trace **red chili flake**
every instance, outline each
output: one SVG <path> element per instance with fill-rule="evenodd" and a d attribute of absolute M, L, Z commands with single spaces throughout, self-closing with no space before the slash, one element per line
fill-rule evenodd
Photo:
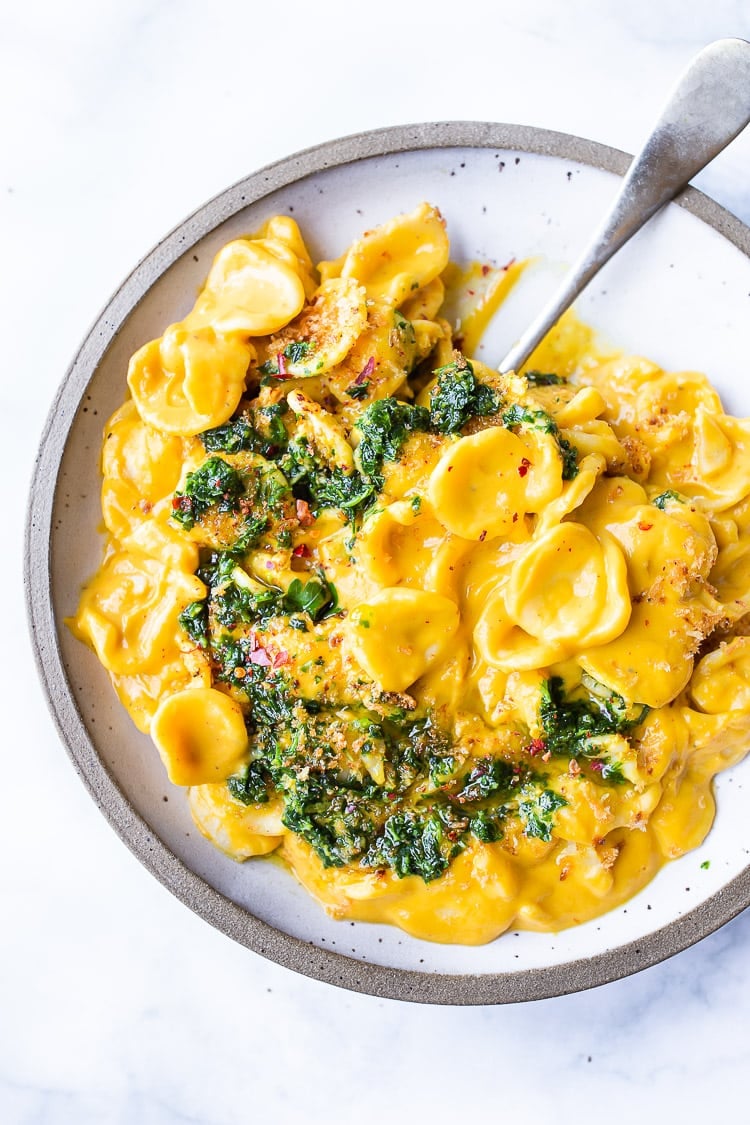
<path fill-rule="evenodd" d="M 482 276 L 485 277 L 489 274 L 490 270 L 490 266 L 486 264 L 484 264 L 481 268 Z"/>
<path fill-rule="evenodd" d="M 472 296 L 476 295 L 475 294 L 475 290 L 471 289 L 467 289 L 467 293 Z"/>
<path fill-rule="evenodd" d="M 303 526 L 310 526 L 314 520 L 308 502 L 297 498 L 296 503 L 296 514 L 300 524 Z"/>
<path fill-rule="evenodd" d="M 516 257 L 514 256 L 504 265 L 500 269 L 507 272 L 510 268 L 516 261 Z"/>
<path fill-rule="evenodd" d="M 653 523 L 639 522 L 638 526 L 641 531 L 645 532 L 652 529 Z"/>
<path fill-rule="evenodd" d="M 513 514 L 512 521 L 513 523 L 517 522 L 518 518 L 518 514 L 517 512 Z"/>
<path fill-rule="evenodd" d="M 266 649 L 260 647 L 250 653 L 249 659 L 251 663 L 265 667 L 270 667 L 272 664 L 272 660 Z"/>
<path fill-rule="evenodd" d="M 173 510 L 190 511 L 192 507 L 192 501 L 190 497 L 186 496 L 181 496 L 179 497 L 175 496 L 172 500 L 172 506 Z"/>
<path fill-rule="evenodd" d="M 295 547 L 292 552 L 292 556 L 298 558 L 309 558 L 311 554 L 309 547 L 303 543 Z"/>
<path fill-rule="evenodd" d="M 546 742 L 540 738 L 533 738 L 530 743 L 528 749 L 531 756 L 543 753 L 546 749 Z"/>
<path fill-rule="evenodd" d="M 368 360 L 365 366 L 354 381 L 354 385 L 360 385 L 372 375 L 375 365 L 375 359 L 372 355 Z"/>
<path fill-rule="evenodd" d="M 285 650 L 281 650 L 273 656 L 273 665 L 274 669 L 290 663 L 290 656 Z"/>
<path fill-rule="evenodd" d="M 395 800 L 397 796 L 397 794 L 394 790 L 385 794 L 389 800 Z"/>
<path fill-rule="evenodd" d="M 487 530 L 483 529 L 480 534 L 479 537 L 479 542 L 484 542 L 486 538 L 487 534 Z"/>
<path fill-rule="evenodd" d="M 521 462 L 518 468 L 518 472 L 519 476 L 523 478 L 527 475 L 531 462 L 525 457 L 521 459 Z"/>
<path fill-rule="evenodd" d="M 287 377 L 288 373 L 286 365 L 284 353 L 280 351 L 276 356 L 278 368 L 278 377 L 283 378 Z"/>
<path fill-rule="evenodd" d="M 598 772 L 602 771 L 604 766 L 604 762 L 599 759 L 595 759 L 590 762 L 590 768 Z"/>
<path fill-rule="evenodd" d="M 149 514 L 152 509 L 152 505 L 148 500 L 142 499 L 139 504 L 141 511 L 145 514 Z"/>

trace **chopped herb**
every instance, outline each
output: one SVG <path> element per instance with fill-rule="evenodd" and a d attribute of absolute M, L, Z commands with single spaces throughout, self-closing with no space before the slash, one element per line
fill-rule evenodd
<path fill-rule="evenodd" d="M 232 796 L 246 805 L 252 804 L 265 803 L 269 801 L 269 789 L 272 784 L 271 778 L 260 762 L 252 761 L 246 765 L 242 771 L 228 779 L 227 785 Z"/>
<path fill-rule="evenodd" d="M 456 758 L 449 754 L 444 756 L 430 755 L 428 759 L 429 777 L 433 786 L 438 787 L 446 783 L 453 775 L 456 768 Z"/>
<path fill-rule="evenodd" d="M 198 647 L 205 648 L 209 645 L 208 634 L 207 601 L 205 599 L 191 603 L 179 614 L 178 621 L 180 626 L 195 643 Z"/>
<path fill-rule="evenodd" d="M 355 425 L 360 435 L 360 442 L 356 451 L 356 459 L 361 472 L 379 490 L 383 487 L 382 467 L 385 462 L 397 461 L 408 437 L 414 432 L 428 430 L 430 415 L 425 408 L 402 402 L 394 398 L 383 398 L 375 401 L 368 405 Z"/>
<path fill-rule="evenodd" d="M 546 373 L 538 371 L 526 371 L 525 377 L 529 385 L 534 386 L 539 386 L 562 385 L 567 383 L 567 378 L 553 373 Z"/>
<path fill-rule="evenodd" d="M 571 480 L 578 474 L 578 453 L 574 446 L 565 438 L 561 435 L 558 427 L 554 420 L 547 412 L 540 409 L 533 410 L 515 403 L 503 413 L 502 419 L 505 426 L 511 429 L 520 426 L 526 426 L 551 435 L 555 439 L 562 461 L 562 480 Z"/>
<path fill-rule="evenodd" d="M 606 735 L 625 734 L 641 724 L 650 710 L 647 706 L 629 707 L 622 696 L 598 685 L 598 692 L 582 692 L 572 697 L 565 696 L 562 678 L 552 677 L 543 683 L 541 693 L 540 716 L 546 748 L 553 754 L 571 757 L 600 758 L 600 745 L 597 740 Z M 606 763 L 601 769 L 602 777 L 618 780 L 616 763 Z"/>
<path fill-rule="evenodd" d="M 255 452 L 267 457 L 275 456 L 286 447 L 288 437 L 282 418 L 286 408 L 284 403 L 270 405 L 253 410 L 247 409 L 223 425 L 206 431 L 199 436 L 202 443 L 208 452 L 225 452 L 231 454 L 242 452 Z"/>
<path fill-rule="evenodd" d="M 214 507 L 220 512 L 235 512 L 239 506 L 239 500 L 245 491 L 241 475 L 221 457 L 211 457 L 199 469 L 187 474 L 184 492 L 176 491 L 173 503 L 172 518 L 182 525 L 186 530 L 190 530 L 205 512 Z"/>
<path fill-rule="evenodd" d="M 286 593 L 276 588 L 249 589 L 230 580 L 222 586 L 211 598 L 211 607 L 216 621 L 227 629 L 234 629 L 241 624 L 266 624 L 272 617 L 308 614 L 314 622 L 336 611 L 338 601 L 336 588 L 321 575 L 304 583 L 296 577 L 291 583 Z M 293 623 L 296 628 L 304 630 L 308 626 L 298 618 Z"/>
<path fill-rule="evenodd" d="M 433 811 L 421 816 L 411 811 L 395 814 L 386 820 L 383 833 L 362 860 L 364 866 L 392 868 L 397 876 L 418 875 L 427 883 L 442 875 L 448 866 L 452 843 L 445 838 L 444 826 L 439 816 Z"/>
<path fill-rule="evenodd" d="M 524 825 L 524 829 L 527 836 L 537 838 L 546 842 L 550 841 L 555 811 L 567 804 L 565 798 L 560 794 L 548 788 L 541 789 L 529 785 L 522 790 L 523 799 L 518 803 L 518 811 Z"/>
<path fill-rule="evenodd" d="M 463 788 L 456 795 L 455 799 L 461 802 L 472 802 L 484 799 L 500 791 L 509 790 L 513 783 L 514 777 L 514 766 L 502 759 L 486 758 L 479 763 L 464 780 Z"/>
<path fill-rule="evenodd" d="M 256 455 L 252 464 L 239 470 L 222 457 L 212 456 L 198 469 L 187 475 L 184 491 L 177 491 L 172 502 L 172 517 L 188 531 L 198 524 L 207 524 L 213 540 L 223 541 L 224 548 L 242 554 L 257 544 L 266 532 L 275 532 L 277 547 L 288 546 L 291 539 L 292 513 L 290 507 L 292 498 L 287 481 L 273 464 Z"/>
<path fill-rule="evenodd" d="M 283 790 L 284 800 L 282 823 L 312 846 L 325 867 L 341 866 L 359 859 L 366 849 L 374 830 L 369 814 L 369 797 L 372 787 L 341 784 L 331 773 L 325 773 L 289 782 Z"/>
<path fill-rule="evenodd" d="M 653 498 L 652 504 L 658 508 L 664 510 L 668 502 L 674 502 L 685 503 L 684 499 L 675 491 L 670 489 L 665 491 Z"/>
<path fill-rule="evenodd" d="M 312 349 L 312 345 L 309 341 L 293 341 L 287 344 L 283 352 L 284 357 L 292 363 L 298 363 L 307 356 Z"/>
<path fill-rule="evenodd" d="M 603 780 L 611 782 L 615 784 L 624 784 L 627 780 L 623 772 L 623 763 L 617 761 L 613 762 L 601 759 L 601 771 L 600 775 Z"/>
<path fill-rule="evenodd" d="M 373 374 L 375 367 L 375 357 L 371 356 L 362 370 L 351 385 L 347 389 L 347 394 L 352 398 L 360 400 L 365 398 L 370 386 L 369 378 Z"/>
<path fill-rule="evenodd" d="M 430 425 L 435 432 L 445 434 L 458 433 L 474 416 L 488 416 L 498 412 L 501 405 L 500 397 L 495 390 L 476 379 L 473 367 L 460 353 L 456 353 L 456 360 L 436 370 L 437 382 L 430 395 Z"/>
<path fill-rule="evenodd" d="M 360 383 L 355 382 L 351 384 L 346 388 L 346 392 L 349 397 L 356 400 L 362 400 L 367 397 L 370 388 L 370 384 L 369 380 L 365 380 Z"/>
<path fill-rule="evenodd" d="M 280 591 L 273 589 L 252 590 L 229 581 L 211 598 L 211 607 L 216 621 L 227 629 L 233 630 L 240 624 L 252 624 L 266 620 L 279 614 L 282 596 Z"/>
<path fill-rule="evenodd" d="M 336 588 L 321 575 L 318 579 L 310 579 L 304 584 L 299 578 L 292 581 L 283 598 L 283 604 L 287 612 L 294 612 L 306 613 L 315 621 L 324 615 L 322 611 L 328 608 L 331 612 L 331 607 L 337 604 Z"/>
<path fill-rule="evenodd" d="M 502 805 L 498 810 L 482 809 L 472 816 L 469 822 L 470 831 L 480 842 L 489 843 L 497 842 L 503 835 L 502 823 L 506 810 Z"/>
<path fill-rule="evenodd" d="M 338 508 L 353 525 L 359 515 L 365 511 L 376 499 L 376 488 L 357 471 L 347 473 L 339 467 L 331 467 L 319 459 L 304 438 L 291 442 L 279 464 L 292 488 L 294 498 L 310 503 L 313 514 L 317 515 L 323 508 Z"/>

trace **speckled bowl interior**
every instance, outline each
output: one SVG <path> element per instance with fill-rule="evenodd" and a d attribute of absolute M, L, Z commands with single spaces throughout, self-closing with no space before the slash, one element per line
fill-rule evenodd
<path fill-rule="evenodd" d="M 118 833 L 159 880 L 205 919 L 245 945 L 298 971 L 354 989 L 398 998 L 447 1003 L 490 1003 L 539 998 L 595 985 L 641 969 L 714 930 L 750 902 L 747 826 L 749 760 L 718 779 L 718 819 L 703 847 L 663 869 L 651 884 L 625 906 L 585 925 L 555 934 L 511 933 L 484 947 L 436 945 L 413 939 L 391 927 L 332 921 L 276 861 L 238 865 L 214 850 L 193 827 L 182 792 L 170 787 L 150 740 L 134 729 L 94 656 L 68 633 L 62 619 L 74 611 L 81 583 L 96 569 L 101 552 L 98 455 L 103 423 L 124 397 L 130 353 L 187 312 L 217 250 L 227 239 L 252 232 L 272 213 L 291 213 L 300 224 L 316 258 L 334 258 L 363 230 L 425 199 L 438 205 L 447 219 L 454 258 L 495 260 L 532 257 L 536 260 L 491 325 L 479 354 L 488 364 L 498 361 L 587 238 L 594 222 L 605 209 L 629 160 L 622 154 L 580 139 L 525 128 L 481 123 L 449 123 L 389 129 L 324 145 L 257 172 L 201 208 L 145 258 L 112 299 L 86 339 L 59 392 L 44 435 L 31 497 L 26 560 L 30 618 L 41 674 L 63 740 L 93 797 Z M 603 272 L 578 304 L 580 314 L 614 344 L 670 367 L 705 370 L 734 414 L 750 414 L 750 231 L 701 194 L 690 190 L 649 225 Z"/>

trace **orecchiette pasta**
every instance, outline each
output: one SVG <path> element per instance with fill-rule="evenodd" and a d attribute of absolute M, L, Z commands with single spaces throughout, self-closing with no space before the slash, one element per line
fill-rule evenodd
<path fill-rule="evenodd" d="M 476 342 L 494 307 L 523 273 L 523 264 L 451 266 L 445 222 L 435 207 L 425 204 L 368 232 L 316 271 L 295 221 L 280 215 L 220 251 L 192 311 L 134 354 L 127 377 L 132 396 L 105 427 L 102 506 L 108 539 L 101 568 L 84 589 L 71 627 L 94 649 L 138 727 L 150 733 L 172 783 L 188 787 L 190 809 L 200 832 L 237 861 L 277 852 L 334 917 L 391 922 L 422 938 L 485 943 L 512 925 L 546 931 L 582 922 L 627 899 L 666 861 L 701 843 L 715 815 L 711 778 L 745 754 L 750 721 L 750 421 L 728 416 L 704 375 L 665 372 L 645 359 L 598 354 L 592 333 L 569 315 L 537 351 L 527 371 L 503 377 L 459 350 L 450 317 L 468 277 L 478 290 L 477 305 L 462 316 L 463 341 Z"/>

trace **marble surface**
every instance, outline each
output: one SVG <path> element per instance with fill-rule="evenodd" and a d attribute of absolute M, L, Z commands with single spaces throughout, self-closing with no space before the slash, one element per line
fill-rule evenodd
<path fill-rule="evenodd" d="M 573 1123 L 653 1121 L 677 1111 L 683 1123 L 741 1113 L 750 1058 L 750 912 L 660 967 L 587 993 L 514 1007 L 455 1010 L 414 1006 L 349 994 L 289 973 L 231 943 L 181 906 L 144 871 L 115 837 L 74 774 L 48 716 L 32 663 L 22 605 L 20 561 L 25 495 L 38 437 L 56 387 L 90 321 L 119 281 L 160 236 L 210 195 L 262 164 L 330 137 L 383 125 L 425 119 L 496 118 L 570 131 L 632 151 L 676 73 L 702 44 L 729 33 L 750 38 L 747 0 L 719 0 L 690 9 L 675 0 L 570 0 L 416 5 L 383 0 L 377 6 L 221 3 L 120 0 L 39 1 L 0 14 L 0 83 L 5 111 L 0 121 L 3 351 L 0 379 L 9 535 L 1 554 L 7 631 L 2 649 L 4 798 L 0 819 L 3 919 L 0 935 L 0 1121 L 85 1125 L 95 1122 L 222 1125 L 247 1121 L 447 1121 L 493 1115 Z M 750 134 L 743 136 L 698 179 L 701 187 L 746 221 L 750 220 Z"/>

